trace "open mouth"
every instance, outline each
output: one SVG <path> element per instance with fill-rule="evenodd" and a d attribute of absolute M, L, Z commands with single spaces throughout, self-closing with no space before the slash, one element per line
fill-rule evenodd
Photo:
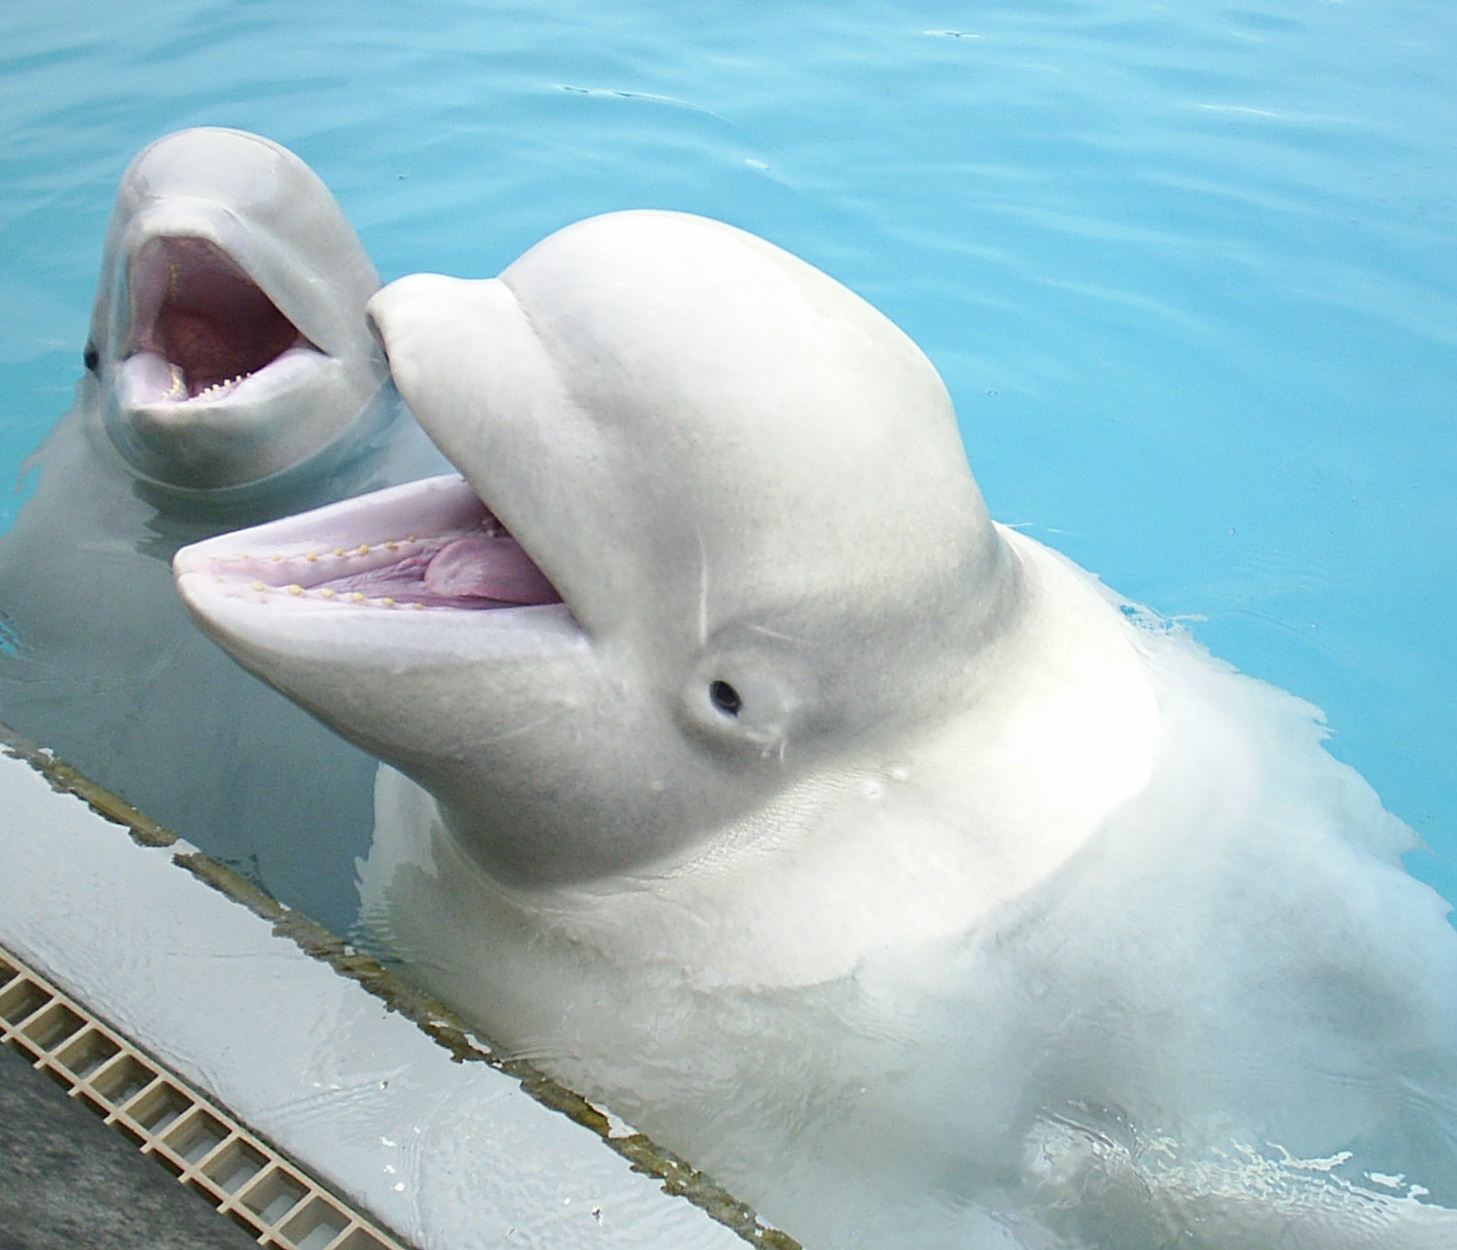
<path fill-rule="evenodd" d="M 198 237 L 168 236 L 149 239 L 130 261 L 128 276 L 131 301 L 131 339 L 123 367 L 130 380 L 131 397 L 137 404 L 217 399 L 233 391 L 264 369 L 294 354 L 318 355 L 318 350 L 260 287 L 216 244 Z"/>
<path fill-rule="evenodd" d="M 213 582 L 264 600 L 277 597 L 350 607 L 483 610 L 558 604 L 563 600 L 550 581 L 462 478 L 450 475 L 381 491 L 303 515 L 205 542 L 178 553 L 178 572 L 209 573 Z M 301 528 L 316 520 L 309 528 L 323 539 L 306 537 Z"/>

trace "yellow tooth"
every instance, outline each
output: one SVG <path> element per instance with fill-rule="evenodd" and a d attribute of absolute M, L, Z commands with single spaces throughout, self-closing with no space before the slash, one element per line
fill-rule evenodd
<path fill-rule="evenodd" d="M 303 588 L 297 584 L 291 584 L 287 587 L 289 594 L 297 596 L 303 594 Z"/>
<path fill-rule="evenodd" d="M 326 599 L 334 597 L 335 592 L 332 588 L 325 587 L 320 590 L 319 594 Z"/>
<path fill-rule="evenodd" d="M 357 554 L 366 555 L 370 553 L 370 545 L 361 542 L 357 549 Z"/>
<path fill-rule="evenodd" d="M 317 553 L 309 552 L 305 557 L 308 562 L 316 562 L 319 557 Z"/>
<path fill-rule="evenodd" d="M 391 539 L 384 544 L 387 550 L 393 551 L 398 549 L 398 543 Z"/>
<path fill-rule="evenodd" d="M 254 581 L 252 584 L 252 589 L 256 591 L 262 591 L 266 589 L 265 584 L 260 581 Z"/>
<path fill-rule="evenodd" d="M 355 591 L 357 592 L 351 592 L 350 597 L 351 601 L 356 602 L 363 602 L 366 596 L 361 592 Z"/>
<path fill-rule="evenodd" d="M 392 597 L 386 597 L 381 600 L 384 607 L 394 607 L 396 602 Z"/>
<path fill-rule="evenodd" d="M 342 557 L 345 553 L 343 547 L 335 547 L 332 552 L 332 555 Z"/>

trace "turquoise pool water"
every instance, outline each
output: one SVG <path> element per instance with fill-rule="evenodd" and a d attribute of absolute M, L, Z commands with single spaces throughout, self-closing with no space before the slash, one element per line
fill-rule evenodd
<path fill-rule="evenodd" d="M 657 205 L 723 217 L 803 255 L 879 305 L 925 347 L 955 396 L 972 465 L 994 514 L 1057 546 L 1122 592 L 1190 625 L 1216 654 L 1325 708 L 1335 754 L 1356 766 L 1435 851 L 1411 857 L 1413 870 L 1457 898 L 1457 656 L 1450 625 L 1457 603 L 1457 147 L 1457 11 L 1438 0 L 1260 0 L 1246 4 L 1169 6 L 1114 0 L 990 4 L 350 3 L 103 3 L 8 5 L 0 19 L 0 475 L 7 478 L 71 400 L 105 223 L 118 173 L 143 143 L 181 125 L 224 124 L 260 131 L 294 148 L 334 189 L 386 279 L 419 269 L 486 276 L 560 224 L 607 209 Z M 0 527 L 22 496 L 5 496 Z"/>

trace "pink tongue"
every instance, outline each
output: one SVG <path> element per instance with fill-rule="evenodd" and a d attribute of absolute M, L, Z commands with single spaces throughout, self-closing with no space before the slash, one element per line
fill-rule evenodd
<path fill-rule="evenodd" d="M 472 535 L 457 540 L 444 547 L 431 561 L 425 573 L 425 584 L 430 591 L 443 596 L 480 598 L 520 605 L 550 604 L 561 601 L 557 591 L 512 538 Z"/>

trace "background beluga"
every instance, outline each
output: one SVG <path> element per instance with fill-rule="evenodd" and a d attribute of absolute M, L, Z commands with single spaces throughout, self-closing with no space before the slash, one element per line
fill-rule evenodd
<path fill-rule="evenodd" d="M 1314 708 L 1215 661 L 1195 643 L 1038 543 L 990 520 L 966 465 L 948 398 L 930 362 L 883 316 L 817 270 L 734 228 L 681 214 L 636 212 L 591 219 L 551 236 L 490 281 L 407 277 L 369 305 L 401 392 L 460 475 L 412 484 L 180 550 L 177 583 L 198 621 L 244 664 L 385 761 L 363 892 L 378 943 L 499 1042 L 605 1101 L 814 1246 L 1349 1248 L 1449 1246 L 1457 1229 L 1457 945 L 1444 901 L 1400 865 L 1415 840 L 1354 771 L 1327 755 Z"/>
<path fill-rule="evenodd" d="M 301 159 L 272 141 L 243 131 L 203 128 L 169 134 L 139 152 L 121 178 L 107 234 L 77 397 L 26 464 L 38 471 L 37 488 L 0 544 L 0 719 L 206 849 L 267 880 L 275 893 L 340 926 L 352 913 L 350 859 L 368 837 L 370 761 L 200 644 L 172 590 L 169 561 L 177 546 L 213 533 L 435 471 L 443 464 L 389 386 L 387 367 L 363 320 L 364 303 L 379 286 L 378 275 L 332 194 Z M 331 873 L 317 869 L 332 854 L 340 859 Z"/>
<path fill-rule="evenodd" d="M 271 140 L 241 131 L 201 128 L 169 134 L 140 152 L 121 179 L 105 246 L 85 361 L 105 392 L 105 429 L 137 473 L 172 487 L 209 489 L 247 487 L 305 464 L 328 448 L 352 455 L 339 438 L 361 415 L 387 376 L 360 318 L 362 306 L 379 286 L 378 275 L 332 195 L 307 165 Z"/>

